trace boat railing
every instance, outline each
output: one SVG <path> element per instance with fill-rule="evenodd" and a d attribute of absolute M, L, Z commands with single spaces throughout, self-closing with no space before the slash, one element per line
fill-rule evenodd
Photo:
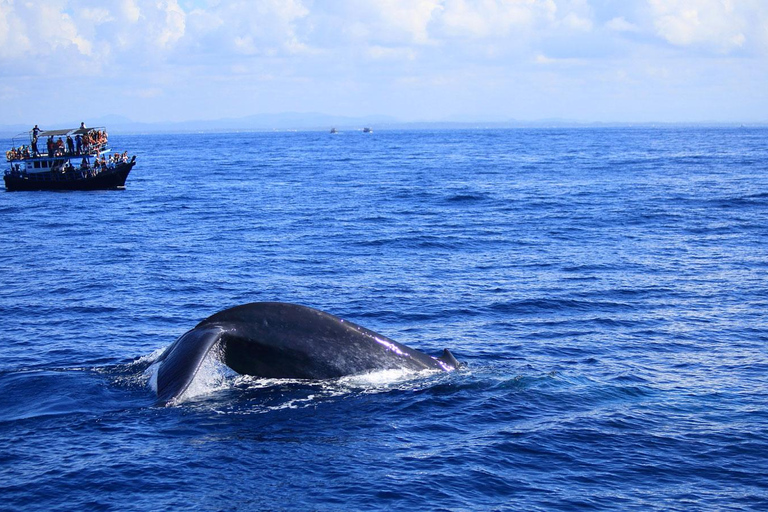
<path fill-rule="evenodd" d="M 41 152 L 34 153 L 30 147 L 24 146 L 6 151 L 6 160 L 10 162 L 15 161 L 30 160 L 38 158 L 71 157 L 96 156 L 109 150 L 107 143 L 95 145 L 83 146 L 80 151 L 56 150 L 51 155 L 48 151 Z"/>

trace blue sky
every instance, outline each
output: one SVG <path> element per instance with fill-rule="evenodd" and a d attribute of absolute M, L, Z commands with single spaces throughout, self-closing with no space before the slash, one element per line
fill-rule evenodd
<path fill-rule="evenodd" d="M 144 122 L 201 120 L 285 112 L 315 112 L 347 116 L 385 115 L 408 121 L 571 119 L 579 121 L 630 122 L 768 122 L 768 0 L 129 0 L 0 0 L 0 124 L 52 123 L 115 114 Z"/>

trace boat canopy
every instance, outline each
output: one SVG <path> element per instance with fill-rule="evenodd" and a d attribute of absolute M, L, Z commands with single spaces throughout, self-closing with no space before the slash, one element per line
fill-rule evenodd
<path fill-rule="evenodd" d="M 71 136 L 78 135 L 83 135 L 89 132 L 96 130 L 104 130 L 104 127 L 97 127 L 93 128 L 79 128 L 69 129 L 47 130 L 43 130 L 39 131 L 38 136 L 39 138 L 52 136 L 54 137 L 70 135 Z"/>
<path fill-rule="evenodd" d="M 38 130 L 38 140 L 43 140 L 49 137 L 61 137 L 83 135 L 96 131 L 100 131 L 106 133 L 106 127 L 78 128 L 47 130 Z M 20 144 L 28 144 L 27 140 L 31 143 L 34 137 L 34 129 L 17 135 L 12 138 L 12 143 L 14 147 Z"/>

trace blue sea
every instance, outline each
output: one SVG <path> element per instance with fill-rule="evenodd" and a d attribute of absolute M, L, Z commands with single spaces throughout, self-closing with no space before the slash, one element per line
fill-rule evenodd
<path fill-rule="evenodd" d="M 483 130 L 295 132 L 111 135 L 111 147 L 138 157 L 125 190 L 96 192 L 0 192 L 0 510 L 392 510 L 502 511 L 603 510 L 768 510 L 768 128 L 653 127 Z M 327 381 L 264 380 L 235 374 L 216 361 L 209 361 L 188 396 L 176 406 L 159 407 L 149 383 L 150 365 L 163 348 L 207 316 L 233 305 L 262 301 L 293 302 L 321 309 L 435 356 L 448 347 L 465 366 L 453 373 L 376 372 Z"/>

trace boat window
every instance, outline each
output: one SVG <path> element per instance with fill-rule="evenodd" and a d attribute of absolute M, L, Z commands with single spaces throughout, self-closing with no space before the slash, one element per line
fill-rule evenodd
<path fill-rule="evenodd" d="M 40 163 L 39 161 L 35 161 L 34 164 L 34 168 L 39 169 L 40 167 Z"/>

